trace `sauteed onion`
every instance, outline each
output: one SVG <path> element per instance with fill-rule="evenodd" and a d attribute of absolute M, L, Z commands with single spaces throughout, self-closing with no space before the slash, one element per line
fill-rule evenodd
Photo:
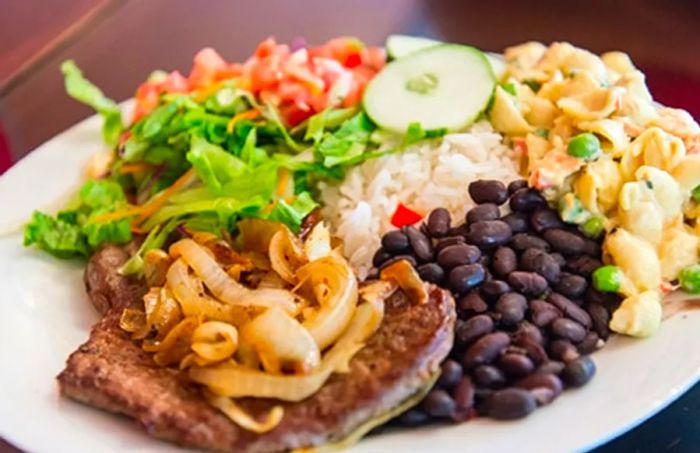
<path fill-rule="evenodd" d="M 172 245 L 167 253 L 157 250 L 158 264 L 165 263 L 150 283 L 163 286 L 153 286 L 143 299 L 143 308 L 126 308 L 121 319 L 121 326 L 150 353 L 157 365 L 180 367 L 191 380 L 204 386 L 208 401 L 244 429 L 259 433 L 273 429 L 285 415 L 282 406 L 274 407 L 262 420 L 247 413 L 233 399 L 245 397 L 273 398 L 294 402 L 308 397 L 320 389 L 332 374 L 349 371 L 350 361 L 381 323 L 384 311 L 384 299 L 404 282 L 405 272 L 390 275 L 393 281 L 378 281 L 359 288 L 357 280 L 346 260 L 332 249 L 330 236 L 324 224 L 317 224 L 303 243 L 283 225 L 268 221 L 246 220 L 240 224 L 239 248 L 210 234 L 195 234 Z"/>

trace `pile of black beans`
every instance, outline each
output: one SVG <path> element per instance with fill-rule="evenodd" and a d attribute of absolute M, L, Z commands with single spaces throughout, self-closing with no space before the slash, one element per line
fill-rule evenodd
<path fill-rule="evenodd" d="M 387 233 L 374 257 L 374 266 L 379 270 L 398 260 L 407 259 L 417 270 L 421 278 L 450 290 L 457 301 L 458 318 L 455 330 L 455 343 L 449 358 L 442 363 L 442 372 L 436 385 L 418 407 L 404 414 L 398 421 L 407 425 L 416 425 L 439 419 L 461 421 L 479 415 L 500 419 L 514 419 L 526 416 L 538 406 L 549 404 L 566 388 L 583 386 L 594 376 L 596 368 L 589 354 L 601 347 L 610 334 L 608 324 L 612 312 L 619 304 L 618 296 L 601 293 L 592 288 L 590 278 L 593 271 L 602 265 L 600 242 L 586 237 L 574 226 L 563 223 L 557 212 L 549 207 L 539 192 L 528 187 L 525 181 L 514 181 L 507 186 L 496 180 L 478 180 L 469 185 L 469 193 L 476 206 L 469 211 L 464 222 L 455 226 L 448 211 L 442 208 L 434 209 L 420 228 L 410 226 Z"/>

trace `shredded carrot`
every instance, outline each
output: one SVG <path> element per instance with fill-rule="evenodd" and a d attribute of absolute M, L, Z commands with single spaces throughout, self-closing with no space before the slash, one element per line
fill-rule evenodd
<path fill-rule="evenodd" d="M 153 167 L 149 164 L 144 162 L 140 162 L 138 163 L 128 163 L 121 165 L 119 170 L 120 174 L 128 174 L 139 173 L 147 170 Z"/>
<path fill-rule="evenodd" d="M 115 220 L 133 216 L 139 216 L 135 220 L 132 229 L 160 208 L 164 204 L 167 199 L 173 195 L 189 181 L 195 171 L 191 168 L 182 175 L 156 199 L 146 204 L 139 206 L 128 206 L 119 210 L 98 216 L 94 221 L 103 222 Z"/>
<path fill-rule="evenodd" d="M 223 84 L 222 82 L 214 82 L 205 87 L 199 89 L 196 93 L 196 102 L 202 102 L 208 97 L 217 91 Z"/>
<path fill-rule="evenodd" d="M 284 199 L 285 203 L 290 204 L 291 204 L 298 198 L 294 195 L 293 195 Z"/>
<path fill-rule="evenodd" d="M 156 199 L 144 205 L 142 210 L 138 216 L 138 218 L 134 220 L 133 225 L 138 225 L 158 210 L 170 197 L 176 193 L 185 185 L 189 182 L 194 173 L 194 169 L 192 167 L 182 175 Z"/>
<path fill-rule="evenodd" d="M 276 191 L 277 196 L 281 197 L 284 193 L 287 187 L 289 180 L 289 172 L 285 169 L 281 169 L 279 173 L 279 177 L 277 186 Z"/>
<path fill-rule="evenodd" d="M 264 208 L 263 207 L 263 212 L 267 213 L 268 214 L 272 212 L 273 211 L 277 204 L 277 200 L 275 200 L 271 202 Z"/>
<path fill-rule="evenodd" d="M 252 119 L 257 118 L 260 114 L 260 110 L 257 108 L 253 108 L 253 109 L 243 112 L 234 115 L 227 125 L 227 130 L 230 134 L 232 132 L 235 125 L 238 121 L 245 119 Z"/>

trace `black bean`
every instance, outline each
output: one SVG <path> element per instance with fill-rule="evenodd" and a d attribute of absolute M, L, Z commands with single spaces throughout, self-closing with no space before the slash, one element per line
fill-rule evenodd
<path fill-rule="evenodd" d="M 451 217 L 449 211 L 444 208 L 436 208 L 429 214 L 427 222 L 427 229 L 431 236 L 435 238 L 439 238 L 445 236 L 451 228 Z"/>
<path fill-rule="evenodd" d="M 517 344 L 524 350 L 528 357 L 532 360 L 534 364 L 538 365 L 543 363 L 547 361 L 548 357 L 546 352 L 542 346 L 541 343 L 529 338 L 525 338 L 518 340 Z"/>
<path fill-rule="evenodd" d="M 455 244 L 442 248 L 437 256 L 437 263 L 446 270 L 449 270 L 457 266 L 467 264 L 472 264 L 476 262 L 482 254 L 476 246 L 465 244 Z"/>
<path fill-rule="evenodd" d="M 479 264 L 467 264 L 465 265 L 457 266 L 450 271 L 448 277 L 448 283 L 453 292 L 460 294 L 467 292 L 470 289 L 482 283 L 485 278 L 485 268 Z"/>
<path fill-rule="evenodd" d="M 469 377 L 463 377 L 453 389 L 452 396 L 456 405 L 456 411 L 453 420 L 457 421 L 464 420 L 470 416 L 469 411 L 474 406 L 475 394 L 475 389 L 474 385 Z"/>
<path fill-rule="evenodd" d="M 600 260 L 586 255 L 581 256 L 568 259 L 566 265 L 567 269 L 576 274 L 580 275 L 584 277 L 589 278 L 595 270 L 603 265 Z"/>
<path fill-rule="evenodd" d="M 451 388 L 457 384 L 461 380 L 463 375 L 463 371 L 461 365 L 457 362 L 451 359 L 446 359 L 441 365 L 441 373 L 438 379 L 437 384 L 444 388 Z"/>
<path fill-rule="evenodd" d="M 585 307 L 590 316 L 592 321 L 592 329 L 603 339 L 607 339 L 610 334 L 609 326 L 610 314 L 604 306 L 598 303 L 592 302 Z"/>
<path fill-rule="evenodd" d="M 580 235 L 561 229 L 547 229 L 543 234 L 544 239 L 551 245 L 553 249 L 565 255 L 575 255 L 581 253 L 585 245 L 584 239 Z"/>
<path fill-rule="evenodd" d="M 580 354 L 585 355 L 591 354 L 601 347 L 603 344 L 598 334 L 593 331 L 588 332 L 583 340 L 576 345 Z"/>
<path fill-rule="evenodd" d="M 481 257 L 476 261 L 487 269 L 490 267 L 491 262 L 491 258 L 489 255 L 485 254 L 482 253 Z"/>
<path fill-rule="evenodd" d="M 456 407 L 455 401 L 452 398 L 445 390 L 439 389 L 432 389 L 423 400 L 420 407 L 430 416 L 438 418 L 449 417 L 454 411 Z"/>
<path fill-rule="evenodd" d="M 550 284 L 554 284 L 558 280 L 560 272 L 560 267 L 556 260 L 544 251 L 537 248 L 532 248 L 525 250 L 520 259 L 520 263 L 521 269 L 528 271 L 535 272 L 544 277 Z"/>
<path fill-rule="evenodd" d="M 547 290 L 548 286 L 547 282 L 545 278 L 536 273 L 519 271 L 513 271 L 508 276 L 508 282 L 514 290 L 529 296 L 539 296 Z"/>
<path fill-rule="evenodd" d="M 549 345 L 549 352 L 551 357 L 556 360 L 568 363 L 576 359 L 580 356 L 576 347 L 570 342 L 566 340 L 553 340 Z"/>
<path fill-rule="evenodd" d="M 526 354 L 506 353 L 499 358 L 498 362 L 498 366 L 509 375 L 515 377 L 521 377 L 533 372 L 535 367 L 532 361 Z"/>
<path fill-rule="evenodd" d="M 589 382 L 596 372 L 596 367 L 593 361 L 587 356 L 582 356 L 567 363 L 562 373 L 562 378 L 567 385 L 574 387 L 580 387 Z"/>
<path fill-rule="evenodd" d="M 549 388 L 543 387 L 539 387 L 534 389 L 529 390 L 535 399 L 538 406 L 544 406 L 551 403 L 557 396 Z"/>
<path fill-rule="evenodd" d="M 421 265 L 417 267 L 417 271 L 422 280 L 432 283 L 439 284 L 444 280 L 445 274 L 444 270 L 436 263 L 427 263 Z"/>
<path fill-rule="evenodd" d="M 511 195 L 520 189 L 529 187 L 527 181 L 523 179 L 518 179 L 520 180 L 515 180 L 509 183 L 508 187 L 507 188 L 509 195 Z"/>
<path fill-rule="evenodd" d="M 553 287 L 554 290 L 569 298 L 578 298 L 584 294 L 588 286 L 587 281 L 584 277 L 566 272 L 562 272 L 560 275 L 559 280 Z"/>
<path fill-rule="evenodd" d="M 601 256 L 601 249 L 600 245 L 595 241 L 584 237 L 584 245 L 582 251 L 583 254 L 588 255 L 592 257 L 597 257 Z"/>
<path fill-rule="evenodd" d="M 505 332 L 495 332 L 483 336 L 466 350 L 462 363 L 465 368 L 470 369 L 478 365 L 490 363 L 510 344 L 510 338 Z"/>
<path fill-rule="evenodd" d="M 475 383 L 479 386 L 491 389 L 499 389 L 506 385 L 507 379 L 503 371 L 500 369 L 492 365 L 479 365 L 471 372 Z"/>
<path fill-rule="evenodd" d="M 561 311 L 563 315 L 577 322 L 587 329 L 590 329 L 592 325 L 592 321 L 590 316 L 586 311 L 564 296 L 555 292 L 553 292 L 548 295 L 547 300 Z"/>
<path fill-rule="evenodd" d="M 434 248 L 436 254 L 443 249 L 451 245 L 461 244 L 465 244 L 465 238 L 462 236 L 450 236 L 440 239 Z"/>
<path fill-rule="evenodd" d="M 488 305 L 480 295 L 478 291 L 470 291 L 459 299 L 458 306 L 459 311 L 469 314 L 476 313 L 485 313 L 488 309 Z"/>
<path fill-rule="evenodd" d="M 506 276 L 517 269 L 517 257 L 512 248 L 502 246 L 497 248 L 493 255 L 491 268 L 497 275 Z"/>
<path fill-rule="evenodd" d="M 431 241 L 428 237 L 413 226 L 405 226 L 402 230 L 407 237 L 415 255 L 420 261 L 429 261 L 433 259 L 433 249 Z"/>
<path fill-rule="evenodd" d="M 515 386 L 529 390 L 537 401 L 538 406 L 543 406 L 549 404 L 561 394 L 563 385 L 557 376 L 550 374 L 532 374 L 515 385 Z"/>
<path fill-rule="evenodd" d="M 467 242 L 482 247 L 493 247 L 504 244 L 512 237 L 512 231 L 506 222 L 498 220 L 492 220 L 488 221 L 480 221 L 470 224 L 466 236 Z"/>
<path fill-rule="evenodd" d="M 474 223 L 479 221 L 494 220 L 499 219 L 500 215 L 500 211 L 497 205 L 490 203 L 485 203 L 477 206 L 468 211 L 466 215 L 466 223 Z"/>
<path fill-rule="evenodd" d="M 485 299 L 489 301 L 493 301 L 497 300 L 500 296 L 506 293 L 511 291 L 510 286 L 505 281 L 492 279 L 494 280 L 485 281 L 480 288 L 482 294 Z"/>
<path fill-rule="evenodd" d="M 517 330 L 513 333 L 512 340 L 520 346 L 523 341 L 530 341 L 534 342 L 538 344 L 542 344 L 544 340 L 541 330 L 533 324 L 527 321 L 522 321 L 518 326 Z"/>
<path fill-rule="evenodd" d="M 448 233 L 448 237 L 451 236 L 466 236 L 468 229 L 468 224 L 464 223 L 456 227 L 453 227 Z"/>
<path fill-rule="evenodd" d="M 619 306 L 621 302 L 621 298 L 618 294 L 614 293 L 607 293 L 601 292 L 597 290 L 591 286 L 589 286 L 586 292 L 586 300 L 590 303 L 596 303 L 601 305 L 611 313 L 615 311 Z"/>
<path fill-rule="evenodd" d="M 536 248 L 541 249 L 545 251 L 549 251 L 550 247 L 548 243 L 544 239 L 525 233 L 514 234 L 511 241 L 510 246 L 517 251 L 521 252 L 531 248 Z"/>
<path fill-rule="evenodd" d="M 550 254 L 560 266 L 560 268 L 563 268 L 566 264 L 566 260 L 563 255 L 557 252 L 553 252 L 555 253 L 550 253 Z"/>
<path fill-rule="evenodd" d="M 381 242 L 384 249 L 388 252 L 394 254 L 398 254 L 403 253 L 409 250 L 410 246 L 409 239 L 402 231 L 398 230 L 394 230 L 387 233 L 383 236 Z"/>
<path fill-rule="evenodd" d="M 540 299 L 534 299 L 529 302 L 529 306 L 531 313 L 530 315 L 533 323 L 540 328 L 548 325 L 558 318 L 562 317 L 562 312 L 552 304 Z"/>
<path fill-rule="evenodd" d="M 494 323 L 490 316 L 486 315 L 476 315 L 460 324 L 456 330 L 455 335 L 458 343 L 463 344 L 467 344 L 476 340 L 493 331 Z"/>
<path fill-rule="evenodd" d="M 378 268 L 386 261 L 392 257 L 392 255 L 381 247 L 375 252 L 373 259 L 373 266 L 377 268 Z"/>
<path fill-rule="evenodd" d="M 479 415 L 485 415 L 485 410 L 484 403 L 494 394 L 494 390 L 479 386 L 475 386 L 475 399 L 479 404 L 476 408 Z"/>
<path fill-rule="evenodd" d="M 515 383 L 515 386 L 521 388 L 528 390 L 532 390 L 536 388 L 545 387 L 551 390 L 555 395 L 559 395 L 563 390 L 563 384 L 560 378 L 555 373 L 543 373 L 539 372 L 528 375 Z M 563 363 L 562 368 L 563 370 Z"/>
<path fill-rule="evenodd" d="M 513 193 L 510 198 L 510 206 L 513 212 L 529 212 L 541 207 L 546 206 L 546 201 L 536 189 L 522 188 Z"/>
<path fill-rule="evenodd" d="M 425 412 L 419 409 L 414 408 L 402 414 L 399 418 L 399 422 L 403 425 L 409 427 L 413 427 L 422 425 L 428 422 L 430 418 Z"/>
<path fill-rule="evenodd" d="M 408 261 L 413 267 L 417 267 L 417 262 L 415 258 L 413 256 L 409 255 L 398 255 L 385 261 L 380 267 L 380 269 L 383 269 L 399 261 L 404 260 Z"/>
<path fill-rule="evenodd" d="M 553 374 L 558 375 L 562 372 L 565 366 L 563 362 L 552 360 L 544 363 L 537 368 L 535 372 L 538 373 L 545 373 L 545 374 L 549 373 Z"/>
<path fill-rule="evenodd" d="M 491 203 L 498 205 L 504 204 L 508 197 L 508 192 L 505 184 L 497 180 L 478 180 L 471 183 L 468 188 L 468 191 L 473 201 L 478 204 Z"/>
<path fill-rule="evenodd" d="M 536 402 L 532 394 L 527 390 L 516 388 L 510 388 L 495 392 L 488 400 L 486 407 L 486 411 L 489 416 L 495 419 L 504 420 L 511 420 L 525 417 L 535 410 L 536 406 Z"/>
<path fill-rule="evenodd" d="M 532 213 L 530 219 L 530 223 L 534 231 L 541 233 L 547 229 L 556 228 L 562 228 L 564 225 L 557 212 L 549 208 L 539 208 Z"/>
<path fill-rule="evenodd" d="M 522 295 L 514 292 L 510 292 L 502 295 L 497 301 L 495 307 L 495 311 L 501 315 L 500 321 L 504 325 L 509 326 L 513 326 L 520 322 L 524 319 L 525 313 L 527 306 L 527 299 Z"/>
<path fill-rule="evenodd" d="M 513 212 L 503 216 L 501 220 L 508 224 L 514 234 L 527 232 L 529 228 L 529 224 L 527 215 L 525 213 Z"/>
<path fill-rule="evenodd" d="M 552 333 L 557 337 L 568 340 L 574 343 L 578 343 L 584 339 L 586 335 L 586 330 L 583 326 L 570 319 L 564 318 L 560 318 L 553 321 L 551 325 Z"/>

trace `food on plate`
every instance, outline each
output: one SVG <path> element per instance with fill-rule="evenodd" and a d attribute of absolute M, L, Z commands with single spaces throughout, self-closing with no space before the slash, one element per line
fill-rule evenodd
<path fill-rule="evenodd" d="M 421 50 L 391 62 L 378 74 L 368 84 L 363 97 L 363 107 L 370 118 L 382 128 L 390 131 L 403 132 L 412 124 L 418 123 L 423 128 L 427 130 L 439 129 L 456 130 L 462 129 L 469 125 L 485 110 L 496 82 L 495 76 L 488 61 L 482 52 L 470 47 L 459 45 L 444 44 Z"/>
<path fill-rule="evenodd" d="M 134 418 L 151 435 L 183 445 L 215 451 L 282 451 L 305 448 L 329 443 L 339 446 L 351 444 L 371 429 L 418 402 L 434 381 L 441 361 L 446 355 L 452 343 L 455 304 L 449 294 L 430 286 L 428 300 L 423 304 L 416 304 L 400 290 L 389 296 L 382 291 L 367 294 L 370 300 L 362 303 L 384 306 L 383 320 L 377 330 L 345 366 L 344 372 L 333 374 L 317 392 L 300 402 L 260 398 L 236 398 L 236 409 L 220 397 L 214 397 L 214 404 L 225 409 L 223 413 L 209 403 L 197 387 L 187 383 L 176 367 L 164 367 L 154 363 L 151 353 L 144 351 L 120 325 L 124 310 L 142 308 L 149 289 L 145 283 L 119 274 L 117 270 L 132 255 L 128 247 L 106 246 L 91 257 L 86 270 L 86 287 L 91 300 L 104 316 L 93 328 L 89 340 L 70 356 L 65 369 L 58 378 L 62 393 L 85 403 Z M 229 414 L 249 424 L 233 423 L 225 414 Z M 288 391 L 293 392 L 301 388 L 288 384 Z"/>
<path fill-rule="evenodd" d="M 62 65 L 68 95 L 93 107 L 104 118 L 102 135 L 110 150 L 94 155 L 85 171 L 86 179 L 71 201 L 55 215 L 35 211 L 25 229 L 24 241 L 60 258 L 87 258 L 86 285 L 93 305 L 104 315 L 85 344 L 72 354 L 58 381 L 65 396 L 136 419 L 152 435 L 184 445 L 219 451 L 271 451 L 347 445 L 391 418 L 410 426 L 436 421 L 461 422 L 477 416 L 515 420 L 553 402 L 564 389 L 584 386 L 597 370 L 590 354 L 603 347 L 612 333 L 650 337 L 661 325 L 664 297 L 672 290 L 700 293 L 700 126 L 684 111 L 655 105 L 640 73 L 620 51 L 599 56 L 565 43 L 527 43 L 506 49 L 503 55 L 486 54 L 473 47 L 393 34 L 383 50 L 344 36 L 315 47 L 298 40 L 292 47 L 267 38 L 244 63 L 230 63 L 210 48 L 196 54 L 190 74 L 156 71 L 137 89 L 129 122 L 124 124 L 120 110 L 69 61 Z"/>
<path fill-rule="evenodd" d="M 567 387 L 581 387 L 593 377 L 596 368 L 588 355 L 602 347 L 610 334 L 608 323 L 641 334 L 648 324 L 643 316 L 654 318 L 657 304 L 651 290 L 636 302 L 644 305 L 642 317 L 638 308 L 630 310 L 628 298 L 618 309 L 619 299 L 613 292 L 601 293 L 598 282 L 605 281 L 610 266 L 601 266 L 602 250 L 599 242 L 589 238 L 576 228 L 568 228 L 540 194 L 527 186 L 525 180 L 516 180 L 507 185 L 498 180 L 479 180 L 469 184 L 468 191 L 476 205 L 466 213 L 465 220 L 453 219 L 447 209 L 440 207 L 433 210 L 421 227 L 407 226 L 385 233 L 372 261 L 382 275 L 398 261 L 413 262 L 421 278 L 451 291 L 457 303 L 458 319 L 455 328 L 455 344 L 448 359 L 442 364 L 443 372 L 436 388 L 427 394 L 421 405 L 402 416 L 401 421 L 410 425 L 435 419 L 458 419 L 471 416 L 459 410 L 465 378 L 470 379 L 476 414 L 499 419 L 514 419 L 529 415 L 536 407 L 549 404 Z"/>
<path fill-rule="evenodd" d="M 531 186 L 542 191 L 550 203 L 559 203 L 565 220 L 589 229 L 591 221 L 597 225 L 591 235 L 603 228 L 610 232 L 603 244 L 607 260 L 616 266 L 622 284 L 606 286 L 604 290 L 618 292 L 630 299 L 623 303 L 616 319 L 627 319 L 631 316 L 641 324 L 617 321 L 611 325 L 615 331 L 636 336 L 649 336 L 657 330 L 661 320 L 662 296 L 679 287 L 679 280 L 698 264 L 700 240 L 695 226 L 699 202 L 693 193 L 700 188 L 700 174 L 697 166 L 700 138 L 700 126 L 686 111 L 656 105 L 646 86 L 643 75 L 622 52 L 611 52 L 598 56 L 565 43 L 555 43 L 548 47 L 538 43 L 525 43 L 505 50 L 506 71 L 496 92 L 490 116 L 495 128 L 505 134 L 525 152 L 526 175 Z M 683 289 L 696 293 L 699 289 L 686 285 Z"/>

